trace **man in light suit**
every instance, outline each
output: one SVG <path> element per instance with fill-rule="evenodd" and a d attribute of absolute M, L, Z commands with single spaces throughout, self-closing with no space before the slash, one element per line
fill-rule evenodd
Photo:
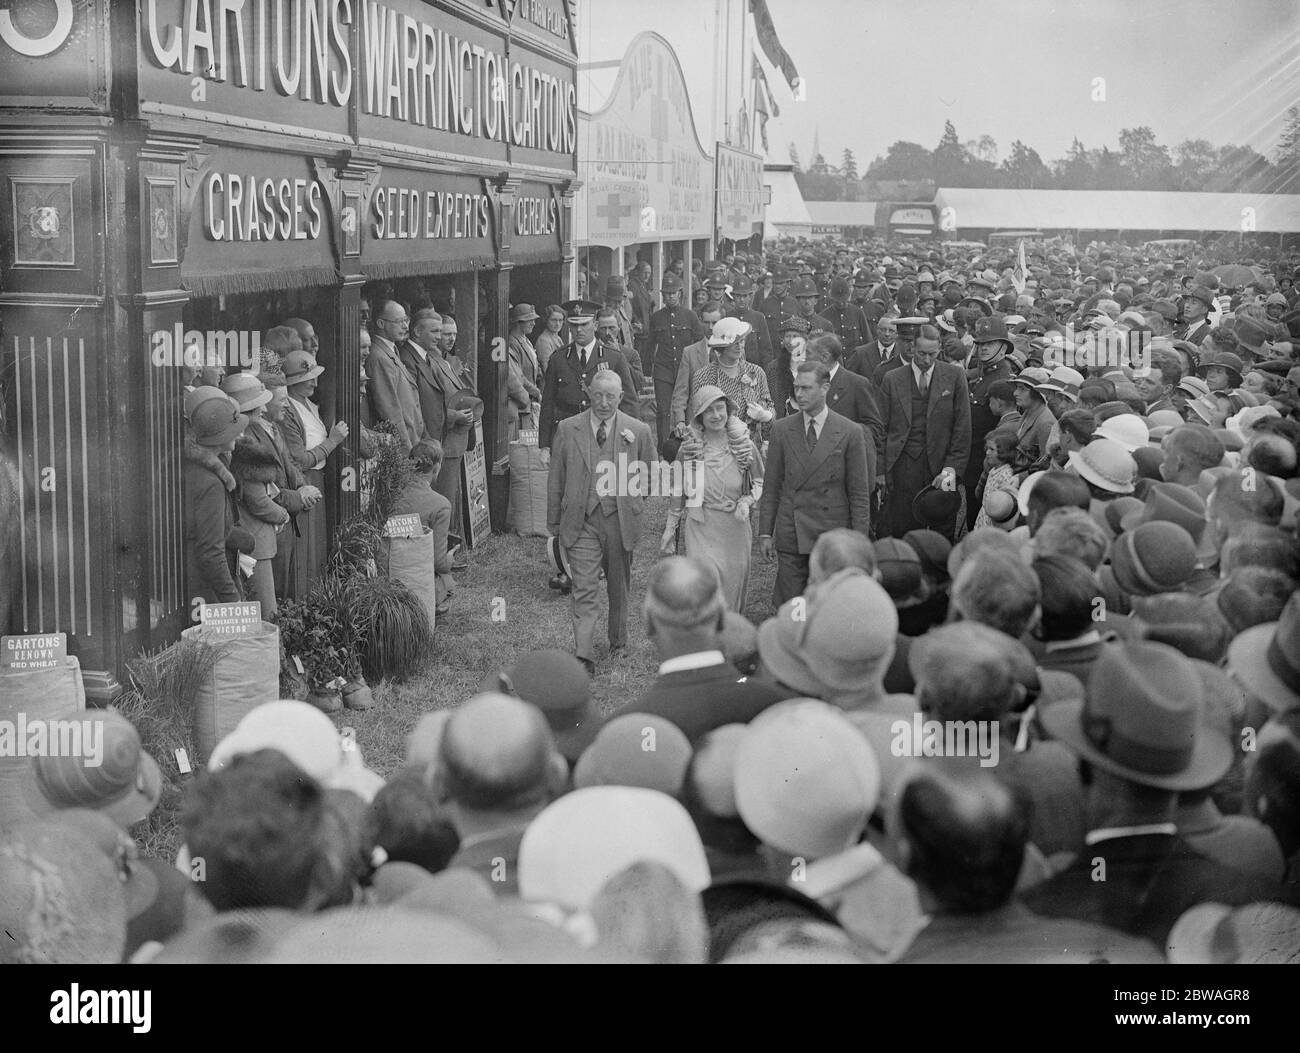
<path fill-rule="evenodd" d="M 608 636 L 612 656 L 625 648 L 627 641 L 627 607 L 633 552 L 642 528 L 644 508 L 655 452 L 650 430 L 644 423 L 618 409 L 624 386 L 617 370 L 599 369 L 586 386 L 591 408 L 557 422 L 552 440 L 548 484 L 548 531 L 558 538 L 567 558 L 572 578 L 572 611 L 576 656 L 594 676 L 594 639 L 600 571 L 605 573 L 609 606 Z M 636 477 L 625 474 L 628 465 L 641 464 L 639 486 L 628 486 Z"/>
<path fill-rule="evenodd" d="M 908 531 L 925 527 L 912 514 L 912 501 L 930 483 L 942 490 L 952 490 L 959 486 L 970 452 L 971 430 L 971 408 L 966 372 L 960 365 L 937 361 L 941 340 L 936 326 L 920 325 L 909 363 L 877 375 L 882 398 L 880 407 L 884 426 L 884 454 L 881 472 L 886 488 L 882 536 L 902 537 Z"/>
<path fill-rule="evenodd" d="M 398 444 L 407 454 L 415 443 L 429 437 L 426 431 L 415 383 L 399 356 L 397 348 L 406 342 L 410 323 L 405 308 L 395 300 L 381 300 L 375 304 L 371 322 L 372 332 L 371 354 L 366 358 L 365 369 L 368 380 L 368 393 L 375 421 L 387 420 L 393 425 Z"/>
<path fill-rule="evenodd" d="M 819 535 L 832 528 L 847 527 L 869 536 L 871 495 L 874 485 L 865 429 L 827 407 L 826 401 L 830 385 L 830 371 L 822 361 L 808 361 L 800 365 L 794 379 L 794 397 L 802 412 L 782 418 L 773 425 L 760 507 L 759 547 L 764 558 L 779 560 L 773 597 L 776 607 L 804 591 L 808 577 L 809 556 Z"/>

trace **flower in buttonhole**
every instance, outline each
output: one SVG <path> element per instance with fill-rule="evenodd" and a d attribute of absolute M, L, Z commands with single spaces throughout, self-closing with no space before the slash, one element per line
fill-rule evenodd
<path fill-rule="evenodd" d="M 630 445 L 634 443 L 635 439 L 634 433 L 629 429 L 624 428 L 620 433 L 622 438 L 625 443 Z"/>

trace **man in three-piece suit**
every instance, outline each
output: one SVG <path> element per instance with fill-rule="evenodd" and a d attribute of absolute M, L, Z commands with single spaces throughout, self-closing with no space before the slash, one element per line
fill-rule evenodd
<path fill-rule="evenodd" d="M 634 478 L 627 474 L 627 465 L 638 464 L 642 473 L 651 471 L 656 454 L 648 425 L 618 409 L 624 386 L 616 370 L 599 369 L 588 385 L 590 409 L 558 422 L 551 443 L 547 517 L 549 532 L 558 538 L 567 558 L 572 578 L 572 613 L 576 654 L 590 673 L 594 673 L 594 639 L 600 571 L 605 573 L 609 606 L 608 636 L 612 655 L 627 644 L 627 605 L 633 552 L 641 531 L 649 476 L 641 475 L 639 493 L 631 492 Z"/>
<path fill-rule="evenodd" d="M 965 370 L 955 364 L 937 361 L 941 341 L 937 327 L 927 324 L 920 326 L 908 365 L 886 371 L 877 383 L 882 395 L 880 408 L 884 427 L 883 461 L 880 466 L 886 489 L 882 535 L 900 537 L 911 530 L 925 527 L 912 513 L 913 499 L 929 484 L 948 491 L 958 487 L 970 453 L 971 406 Z"/>
<path fill-rule="evenodd" d="M 869 536 L 871 496 L 874 484 L 865 429 L 830 409 L 826 402 L 831 380 L 830 371 L 823 362 L 805 361 L 794 377 L 794 397 L 801 410 L 773 424 L 760 506 L 759 547 L 765 558 L 779 560 L 773 597 L 776 607 L 802 593 L 807 583 L 809 556 L 820 533 L 839 527 L 848 527 Z"/>
<path fill-rule="evenodd" d="M 371 352 L 364 363 L 368 381 L 367 389 L 375 422 L 386 420 L 392 424 L 399 447 L 408 452 L 415 443 L 428 437 L 420 408 L 415 383 L 399 357 L 398 347 L 406 342 L 410 324 L 405 308 L 395 300 L 380 300 L 375 304 L 371 322 L 372 330 Z"/>

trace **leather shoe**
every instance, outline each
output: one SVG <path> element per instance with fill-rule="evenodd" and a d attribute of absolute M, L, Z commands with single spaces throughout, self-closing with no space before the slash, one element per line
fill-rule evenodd
<path fill-rule="evenodd" d="M 548 584 L 550 588 L 560 591 L 565 595 L 570 594 L 572 587 L 572 583 L 568 575 L 562 573 L 558 573 L 549 580 Z"/>

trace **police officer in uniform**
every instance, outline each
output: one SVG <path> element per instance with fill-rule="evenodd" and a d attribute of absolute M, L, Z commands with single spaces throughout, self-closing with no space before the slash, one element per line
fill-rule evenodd
<path fill-rule="evenodd" d="M 830 283 L 828 296 L 820 308 L 820 313 L 832 323 L 847 354 L 851 354 L 855 349 L 871 341 L 871 330 L 866 317 L 861 308 L 850 302 L 851 287 L 849 281 L 842 276 L 835 276 Z"/>
<path fill-rule="evenodd" d="M 784 264 L 773 264 L 770 271 L 772 278 L 772 292 L 755 304 L 756 309 L 763 315 L 767 322 L 769 334 L 777 332 L 784 318 L 798 316 L 798 304 L 790 294 L 791 274 Z"/>
<path fill-rule="evenodd" d="M 683 286 L 680 278 L 670 272 L 664 276 L 661 289 L 665 306 L 653 314 L 650 321 L 650 353 L 656 402 L 657 440 L 661 447 L 671 430 L 671 400 L 682 353 L 685 347 L 704 339 L 704 328 L 695 313 L 681 304 Z"/>
<path fill-rule="evenodd" d="M 1016 371 L 1007 357 L 1014 346 L 1002 317 L 981 317 L 975 320 L 973 334 L 975 352 L 967 373 L 971 405 L 971 450 L 980 452 L 979 456 L 972 455 L 968 461 L 963 481 L 968 488 L 968 527 L 972 528 L 981 506 L 973 498 L 983 473 L 983 450 L 986 437 L 998 426 L 999 419 L 988 407 L 988 390 L 997 381 L 1010 380 Z"/>
<path fill-rule="evenodd" d="M 821 293 L 816 283 L 811 277 L 803 276 L 794 282 L 791 291 L 798 304 L 797 317 L 803 317 L 810 326 L 809 339 L 824 334 L 836 332 L 833 323 L 828 319 L 816 312 L 817 305 L 821 298 Z"/>
<path fill-rule="evenodd" d="M 562 420 L 588 409 L 587 384 L 598 370 L 609 369 L 617 372 L 624 386 L 620 410 L 637 417 L 638 403 L 632 373 L 625 356 L 620 350 L 597 341 L 595 333 L 595 319 L 602 306 L 592 301 L 572 300 L 562 305 L 574 337 L 573 342 L 555 352 L 548 363 L 542 386 L 539 437 L 544 460 L 549 461 L 549 450 L 556 425 Z"/>
<path fill-rule="evenodd" d="M 755 290 L 754 282 L 746 275 L 742 274 L 737 276 L 732 287 L 732 296 L 735 306 L 728 312 L 731 317 L 737 318 L 749 324 L 752 330 L 746 339 L 744 351 L 748 361 L 765 369 L 773 357 L 774 352 L 766 317 L 752 307 Z"/>

